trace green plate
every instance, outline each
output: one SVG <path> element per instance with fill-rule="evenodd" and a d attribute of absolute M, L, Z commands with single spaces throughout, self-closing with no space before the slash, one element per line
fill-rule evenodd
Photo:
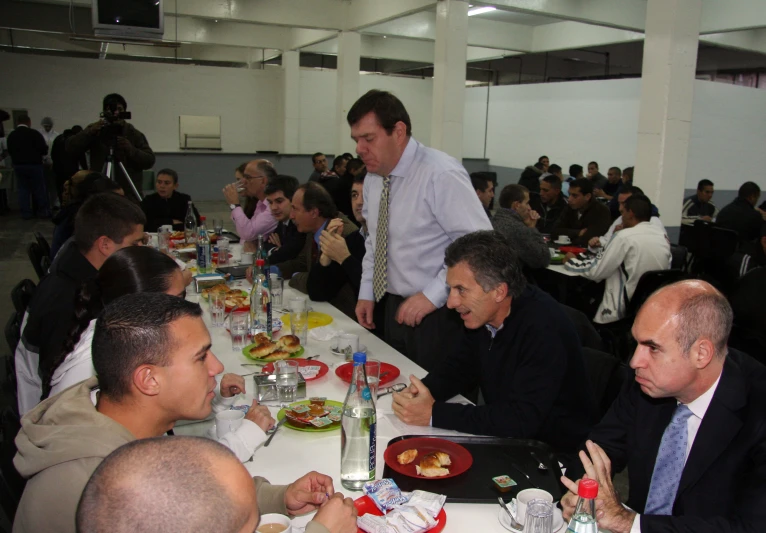
<path fill-rule="evenodd" d="M 284 425 L 284 426 L 297 431 L 312 432 L 324 432 L 336 430 L 340 428 L 340 423 L 320 428 L 311 427 L 301 428 L 293 426 L 289 420 Z M 342 408 L 344 404 L 341 402 L 330 400 L 326 400 L 325 405 L 330 406 L 336 406 Z M 278 422 L 285 418 L 285 412 L 287 408 L 281 408 L 277 415 L 277 420 Z M 291 404 L 287 407 L 291 407 L 295 405 L 309 405 L 311 400 L 303 400 Z"/>
<path fill-rule="evenodd" d="M 257 346 L 256 342 L 248 345 L 242 349 L 243 355 L 250 360 L 261 363 L 266 364 L 273 361 L 266 360 L 262 358 L 255 358 L 250 355 L 250 350 Z M 300 350 L 290 355 L 288 359 L 301 357 L 305 351 L 305 347 L 301 346 Z"/>
<path fill-rule="evenodd" d="M 566 255 L 558 254 L 552 257 L 550 261 L 550 264 L 558 265 L 559 264 L 563 264 Z"/>

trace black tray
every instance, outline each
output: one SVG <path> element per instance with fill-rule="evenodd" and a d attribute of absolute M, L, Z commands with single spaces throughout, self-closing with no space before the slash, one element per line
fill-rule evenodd
<path fill-rule="evenodd" d="M 224 275 L 229 274 L 231 280 L 246 279 L 246 271 L 249 265 L 234 265 L 236 266 L 217 267 L 216 272 Z"/>
<path fill-rule="evenodd" d="M 560 499 L 564 489 L 559 480 L 561 473 L 558 463 L 550 447 L 540 441 L 491 437 L 459 436 L 436 437 L 424 435 L 405 435 L 389 440 L 388 446 L 399 441 L 414 438 L 439 438 L 460 444 L 470 452 L 473 458 L 473 463 L 469 470 L 458 476 L 446 479 L 419 479 L 403 475 L 385 465 L 382 477 L 394 479 L 400 489 L 405 491 L 422 490 L 447 495 L 447 502 L 464 503 L 497 503 L 497 497 L 501 496 L 508 502 L 520 491 L 535 486 L 552 494 L 555 501 Z M 509 492 L 501 493 L 494 484 L 492 477 L 507 475 L 518 483 Z M 532 450 L 545 463 L 549 470 L 538 470 L 538 461 L 531 456 Z M 521 468 L 530 477 L 531 482 L 520 472 L 511 465 L 511 462 Z"/>

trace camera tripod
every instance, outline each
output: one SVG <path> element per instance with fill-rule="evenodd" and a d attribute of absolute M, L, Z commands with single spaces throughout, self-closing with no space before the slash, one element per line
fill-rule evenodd
<path fill-rule="evenodd" d="M 108 155 L 107 155 L 105 164 L 102 173 L 107 177 L 119 185 L 119 183 L 115 178 L 115 167 L 119 169 L 132 190 L 139 203 L 142 201 L 142 196 L 136 188 L 123 163 L 119 160 L 115 154 L 115 150 L 114 146 L 110 146 Z"/>

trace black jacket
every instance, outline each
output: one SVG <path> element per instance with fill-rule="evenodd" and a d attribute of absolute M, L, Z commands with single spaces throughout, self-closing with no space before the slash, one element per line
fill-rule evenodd
<path fill-rule="evenodd" d="M 341 264 L 333 261 L 326 267 L 317 262 L 309 272 L 307 283 L 308 294 L 311 300 L 320 301 L 328 301 L 333 299 L 346 284 L 350 285 L 354 295 L 358 297 L 362 273 L 362 262 L 366 250 L 364 237 L 357 230 L 345 236 L 346 244 L 351 255 Z"/>
<path fill-rule="evenodd" d="M 61 183 L 71 178 L 77 172 L 81 169 L 87 169 L 88 167 L 84 152 L 78 156 L 70 154 L 66 149 L 66 140 L 74 134 L 70 132 L 57 136 L 54 140 L 50 150 L 53 168 L 54 172 Z"/>
<path fill-rule="evenodd" d="M 7 148 L 13 165 L 43 165 L 43 156 L 48 154 L 48 147 L 44 137 L 40 132 L 31 128 L 24 126 L 18 126 L 7 136 Z"/>
<path fill-rule="evenodd" d="M 26 348 L 39 354 L 39 370 L 41 378 L 50 371 L 54 361 L 62 351 L 64 342 L 73 323 L 76 296 L 84 283 L 91 286 L 90 293 L 95 295 L 96 291 L 93 286 L 98 271 L 80 252 L 76 246 L 68 246 L 62 249 L 61 256 L 51 267 L 50 272 L 41 282 L 37 288 L 29 306 L 29 315 L 22 337 Z M 100 303 L 93 301 L 90 310 L 91 316 L 96 316 L 100 309 Z"/>
<path fill-rule="evenodd" d="M 592 197 L 581 216 L 578 216 L 578 211 L 567 205 L 562 211 L 561 215 L 555 224 L 551 232 L 554 239 L 561 235 L 566 235 L 570 237 L 573 245 L 587 246 L 588 241 L 593 237 L 605 235 L 612 223 L 611 215 L 608 207 Z M 578 233 L 583 229 L 588 229 L 581 237 Z"/>
<path fill-rule="evenodd" d="M 294 222 L 290 220 L 286 222 L 279 222 L 274 232 L 279 235 L 281 244 L 279 248 L 270 253 L 269 258 L 271 264 L 281 263 L 288 260 L 293 259 L 300 253 L 304 246 L 305 242 L 306 234 L 299 232 Z M 272 249 L 273 245 L 268 244 L 267 248 Z"/>
<path fill-rule="evenodd" d="M 726 206 L 719 212 L 715 222 L 719 226 L 724 228 L 731 229 L 737 232 L 741 243 L 752 242 L 760 237 L 760 230 L 761 226 L 764 222 L 762 216 L 748 201 L 743 198 L 738 197 Z"/>
<path fill-rule="evenodd" d="M 145 231 L 152 232 L 156 232 L 161 225 L 172 225 L 174 231 L 183 231 L 185 226 L 184 223 L 188 207 L 188 203 L 192 197 L 174 190 L 170 199 L 165 199 L 154 193 L 146 196 L 142 201 L 141 207 L 145 214 L 147 219 L 147 223 L 145 227 Z M 200 216 L 195 206 L 192 204 L 197 226 L 200 222 Z M 173 219 L 182 221 L 179 223 L 173 224 Z"/>
<path fill-rule="evenodd" d="M 510 314 L 493 338 L 485 326 L 475 330 L 464 329 L 464 339 L 454 352 L 445 355 L 442 364 L 423 379 L 436 401 L 433 407 L 432 426 L 480 435 L 541 440 L 559 451 L 573 451 L 585 438 L 595 420 L 595 407 L 576 329 L 561 307 L 551 296 L 535 287 L 529 285 L 520 297 L 513 300 Z M 481 406 L 464 405 L 444 402 L 460 392 L 479 385 L 486 404 Z"/>
<path fill-rule="evenodd" d="M 766 368 L 743 353 L 730 349 L 726 359 L 720 381 L 699 428 L 682 473 L 671 516 L 641 515 L 641 533 L 657 533 L 686 532 L 705 533 L 766 531 Z M 677 406 L 675 398 L 653 399 L 643 393 L 634 380 L 618 397 L 604 418 L 592 431 L 589 438 L 602 447 L 610 458 L 613 473 L 629 468 L 629 498 L 626 504 L 637 512 L 643 513 L 662 436 Z M 573 480 L 583 471 L 579 464 L 566 473 Z"/>
<path fill-rule="evenodd" d="M 555 224 L 568 204 L 562 193 L 558 197 L 552 205 L 548 206 L 540 201 L 534 207 L 540 216 L 537 222 L 537 229 L 542 233 L 550 234 L 552 231 Z"/>

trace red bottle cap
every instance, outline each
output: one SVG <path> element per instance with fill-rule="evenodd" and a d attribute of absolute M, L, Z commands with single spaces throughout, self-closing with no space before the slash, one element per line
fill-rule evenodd
<path fill-rule="evenodd" d="M 578 496 L 583 498 L 592 499 L 596 498 L 598 491 L 599 486 L 597 481 L 592 479 L 583 479 L 579 481 L 578 490 Z"/>
<path fill-rule="evenodd" d="M 200 221 L 205 221 L 206 219 L 206 217 L 204 216 L 200 216 Z"/>
<path fill-rule="evenodd" d="M 257 259 L 256 262 L 256 266 L 265 266 L 265 260 L 263 259 Z"/>

